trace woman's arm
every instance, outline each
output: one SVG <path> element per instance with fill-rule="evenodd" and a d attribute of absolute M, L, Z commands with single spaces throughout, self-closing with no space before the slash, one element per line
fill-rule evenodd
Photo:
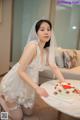
<path fill-rule="evenodd" d="M 60 82 L 64 82 L 65 80 L 60 70 L 56 65 L 55 63 L 53 64 L 49 63 L 49 65 L 53 73 L 54 74 L 55 74 L 59 81 Z"/>
<path fill-rule="evenodd" d="M 60 70 L 52 59 L 52 56 L 54 60 L 55 59 L 54 52 L 53 53 L 50 60 L 49 55 L 49 49 L 46 49 L 46 54 L 47 56 L 46 60 L 47 58 L 47 64 L 51 69 L 52 73 L 55 74 L 59 81 L 60 82 L 64 82 L 65 81 L 63 76 Z"/>
<path fill-rule="evenodd" d="M 31 63 L 36 56 L 37 51 L 36 48 L 37 48 L 36 44 L 32 43 L 31 43 L 26 47 L 25 47 L 24 51 L 19 61 L 20 67 L 19 65 L 18 71 L 17 71 L 22 80 L 24 80 L 24 81 L 28 83 L 26 84 L 29 84 L 39 95 L 46 96 L 48 95 L 46 91 L 42 89 L 35 83 L 33 81 L 29 74 L 27 73 L 27 69 L 29 65 L 30 63 L 31 65 Z"/>

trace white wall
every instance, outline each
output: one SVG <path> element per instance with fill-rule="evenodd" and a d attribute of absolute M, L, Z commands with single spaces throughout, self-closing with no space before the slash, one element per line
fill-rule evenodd
<path fill-rule="evenodd" d="M 22 44 L 21 46 L 22 40 L 22 27 L 23 13 L 23 0 L 14 0 L 14 1 L 13 5 L 14 3 L 13 8 L 13 28 L 12 35 L 13 33 L 12 38 L 12 60 L 13 64 L 17 62 L 19 59 L 21 55 L 21 48 Z"/>
<path fill-rule="evenodd" d="M 27 40 L 28 36 L 29 33 L 32 26 L 35 21 L 41 19 L 43 17 L 49 18 L 49 13 L 50 1 L 48 0 L 24 0 L 24 6 L 23 4 L 24 8 L 23 13 L 23 18 L 22 33 L 22 49 L 23 49 Z"/>
<path fill-rule="evenodd" d="M 12 62 L 15 63 L 18 61 L 22 53 L 24 47 L 26 43 L 28 36 L 29 33 L 32 26 L 34 22 L 35 21 L 42 18 L 43 17 L 49 18 L 50 1 L 51 0 L 14 0 L 14 12 L 13 27 L 13 46 L 12 51 L 13 49 L 12 54 Z"/>
<path fill-rule="evenodd" d="M 70 7 L 62 7 L 62 10 L 59 6 L 59 8 L 57 8 L 55 22 L 55 33 L 58 44 L 60 46 L 64 48 L 76 48 L 77 42 L 78 33 L 78 29 L 74 30 L 73 31 L 72 26 L 79 25 L 80 25 L 79 21 L 80 23 L 80 6 L 73 6 L 72 8 Z"/>

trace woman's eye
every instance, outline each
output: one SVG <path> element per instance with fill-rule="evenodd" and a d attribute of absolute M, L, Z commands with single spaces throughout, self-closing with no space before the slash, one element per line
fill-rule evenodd
<path fill-rule="evenodd" d="M 50 29 L 47 29 L 47 31 L 50 31 Z"/>
<path fill-rule="evenodd" d="M 42 31 L 46 31 L 43 29 L 39 30 Z M 47 31 L 50 31 L 50 29 L 47 29 Z"/>
<path fill-rule="evenodd" d="M 41 29 L 41 31 L 44 31 L 44 29 Z"/>

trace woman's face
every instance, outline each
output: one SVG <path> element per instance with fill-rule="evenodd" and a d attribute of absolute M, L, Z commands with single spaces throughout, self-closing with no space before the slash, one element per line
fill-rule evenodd
<path fill-rule="evenodd" d="M 37 34 L 40 40 L 40 41 L 45 42 L 45 43 L 49 41 L 51 37 L 51 30 L 49 24 L 45 22 L 43 22 L 40 26 L 39 30 L 38 30 Z"/>

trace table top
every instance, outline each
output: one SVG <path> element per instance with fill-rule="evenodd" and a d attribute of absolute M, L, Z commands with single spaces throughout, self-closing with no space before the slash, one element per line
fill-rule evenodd
<path fill-rule="evenodd" d="M 71 96 L 69 97 L 68 98 L 66 94 L 64 97 L 55 95 L 53 94 L 54 90 L 54 87 L 57 82 L 57 80 L 51 80 L 49 81 L 48 81 L 42 84 L 41 87 L 44 88 L 45 88 L 49 95 L 48 97 L 42 97 L 42 98 L 47 104 L 56 109 L 59 111 L 60 111 L 71 116 L 75 117 L 80 118 L 80 96 L 78 93 L 76 96 L 72 97 Z M 80 81 L 78 80 L 67 80 L 67 82 L 69 82 L 77 88 L 79 88 L 80 90 Z"/>

